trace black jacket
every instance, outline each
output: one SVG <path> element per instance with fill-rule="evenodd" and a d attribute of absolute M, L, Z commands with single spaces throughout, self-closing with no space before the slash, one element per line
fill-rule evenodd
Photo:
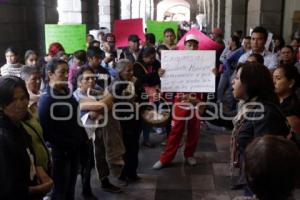
<path fill-rule="evenodd" d="M 6 200 L 21 199 L 28 199 L 28 187 L 30 183 L 30 160 L 26 150 L 28 147 L 31 140 L 30 136 L 26 133 L 24 129 L 13 124 L 9 118 L 0 110 L 0 199 Z"/>
<path fill-rule="evenodd" d="M 130 52 L 129 47 L 124 47 L 126 48 L 123 48 L 121 53 L 120 55 L 120 59 L 124 59 L 125 58 L 129 60 L 133 63 L 135 63 L 136 60 L 132 53 Z"/>
<path fill-rule="evenodd" d="M 116 112 L 115 114 L 120 118 L 125 119 L 125 118 L 134 117 L 129 119 L 123 120 L 119 120 L 122 128 L 123 134 L 127 134 L 138 133 L 141 131 L 141 114 L 147 106 L 140 106 L 139 104 L 144 102 L 148 102 L 148 100 L 147 95 L 143 95 L 144 91 L 143 86 L 138 78 L 134 85 L 134 90 L 135 88 L 134 95 L 135 97 L 132 99 L 124 99 L 123 92 L 127 87 L 129 85 L 125 83 L 123 84 L 116 84 L 120 81 L 124 81 L 118 75 L 115 80 L 114 80 L 109 88 L 109 90 L 114 96 L 114 103 L 118 103 L 119 104 L 115 104 L 115 111 L 120 110 L 120 112 Z M 121 96 L 123 96 L 123 98 L 117 98 Z M 132 112 L 130 112 L 131 108 L 133 108 Z"/>
<path fill-rule="evenodd" d="M 65 95 L 55 89 L 51 92 L 52 89 L 48 86 L 46 88 L 46 93 L 41 96 L 39 103 L 39 114 L 40 122 L 44 132 L 45 140 L 50 142 L 52 148 L 58 148 L 61 150 L 68 152 L 76 152 L 86 138 L 87 137 L 84 128 L 78 125 L 79 119 L 77 114 L 78 110 L 78 103 L 74 97 L 70 95 L 68 90 Z"/>
<path fill-rule="evenodd" d="M 250 112 L 247 116 L 253 118 L 262 118 L 260 119 L 256 119 L 250 120 L 249 118 L 245 119 L 239 130 L 238 141 L 238 148 L 241 154 L 244 152 L 247 146 L 254 138 L 262 136 L 267 134 L 274 135 L 282 136 L 286 137 L 289 133 L 289 129 L 286 122 L 286 118 L 284 116 L 281 112 L 278 106 L 273 104 L 267 103 L 263 103 L 263 111 L 261 112 L 255 111 L 255 108 L 253 109 L 254 111 Z"/>
<path fill-rule="evenodd" d="M 146 84 L 149 86 L 153 86 L 160 85 L 160 78 L 158 74 L 158 70 L 161 66 L 159 61 L 155 61 L 152 66 L 152 72 L 149 73 L 147 68 L 144 64 L 140 62 L 136 62 L 134 65 L 134 76 L 138 78 L 144 86 Z"/>

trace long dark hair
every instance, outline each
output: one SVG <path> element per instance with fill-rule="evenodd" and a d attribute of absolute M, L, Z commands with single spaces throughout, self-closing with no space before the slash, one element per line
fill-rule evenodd
<path fill-rule="evenodd" d="M 156 54 L 156 50 L 155 48 L 150 46 L 145 46 L 147 47 L 142 48 L 139 54 L 137 61 L 141 63 L 144 63 L 143 58 L 143 57 L 147 57 L 153 54 Z"/>
<path fill-rule="evenodd" d="M 261 138 L 256 138 L 253 142 L 249 144 L 245 152 L 245 171 L 248 184 L 250 188 L 257 196 L 261 200 L 283 200 L 288 199 L 292 193 L 299 179 L 300 158 L 298 148 L 292 141 L 276 136 L 267 135 Z"/>
<path fill-rule="evenodd" d="M 251 62 L 253 63 L 248 63 L 242 64 L 237 67 L 237 72 L 240 68 L 241 70 L 240 79 L 242 83 L 245 86 L 246 90 L 247 98 L 246 102 L 253 98 L 257 96 L 257 101 L 274 103 L 278 105 L 279 105 L 279 100 L 275 92 L 275 88 L 273 82 L 271 74 L 267 67 L 263 65 L 256 62 Z"/>
<path fill-rule="evenodd" d="M 14 89 L 18 87 L 22 88 L 25 93 L 27 98 L 29 99 L 29 95 L 27 90 L 26 87 L 25 81 L 18 77 L 12 76 L 2 76 L 4 77 L 0 77 L 0 107 L 3 108 L 9 105 L 13 100 L 14 93 Z"/>
<path fill-rule="evenodd" d="M 294 65 L 283 64 L 279 65 L 276 69 L 277 71 L 277 69 L 281 69 L 283 71 L 284 75 L 287 79 L 287 80 L 291 81 L 289 80 L 294 80 L 295 83 L 294 84 L 292 88 L 292 91 L 295 91 L 299 86 L 300 80 L 300 76 L 297 69 Z"/>

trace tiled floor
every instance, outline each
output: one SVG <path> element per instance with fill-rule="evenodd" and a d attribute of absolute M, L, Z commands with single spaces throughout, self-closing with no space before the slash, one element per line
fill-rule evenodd
<path fill-rule="evenodd" d="M 220 132 L 201 130 L 201 134 L 198 147 L 195 155 L 198 161 L 198 165 L 194 167 L 187 166 L 183 161 L 183 148 L 179 149 L 177 155 L 172 164 L 166 168 L 159 170 L 152 170 L 152 165 L 158 160 L 159 155 L 163 148 L 160 144 L 164 136 L 152 133 L 151 140 L 156 143 L 156 147 L 152 149 L 141 147 L 140 154 L 140 160 L 139 175 L 143 178 L 139 183 L 131 184 L 123 188 L 123 192 L 119 194 L 113 194 L 102 191 L 94 171 L 92 178 L 92 185 L 94 194 L 100 200 L 187 200 L 230 200 L 234 197 L 242 194 L 242 191 L 232 191 L 229 189 L 232 181 L 230 175 L 230 171 L 228 163 L 229 159 L 229 150 L 230 132 Z M 76 200 L 82 199 L 80 194 L 81 190 L 80 176 L 78 179 L 76 190 Z M 296 190 L 296 199 L 300 199 L 300 192 Z M 116 181 L 113 177 L 112 181 Z"/>

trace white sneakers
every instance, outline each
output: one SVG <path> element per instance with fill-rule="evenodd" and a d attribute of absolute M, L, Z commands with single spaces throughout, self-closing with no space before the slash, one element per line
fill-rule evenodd
<path fill-rule="evenodd" d="M 186 162 L 191 166 L 195 166 L 197 164 L 197 160 L 193 157 L 188 157 L 187 159 L 186 157 Z"/>
<path fill-rule="evenodd" d="M 156 170 L 158 170 L 164 167 L 164 165 L 160 162 L 162 161 L 157 161 L 153 166 L 152 168 Z"/>
<path fill-rule="evenodd" d="M 189 157 L 187 158 L 186 158 L 185 162 L 187 162 L 190 166 L 194 166 L 197 165 L 197 161 L 195 157 Z M 158 170 L 166 166 L 164 164 L 163 165 L 161 161 L 157 161 L 153 166 L 152 168 L 156 170 Z"/>

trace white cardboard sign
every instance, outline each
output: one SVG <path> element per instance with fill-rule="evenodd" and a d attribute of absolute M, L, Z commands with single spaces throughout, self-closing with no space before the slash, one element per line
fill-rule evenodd
<path fill-rule="evenodd" d="M 162 52 L 162 57 L 161 64 L 162 68 L 166 70 L 165 73 L 161 79 L 161 88 L 162 92 L 215 92 L 215 76 L 212 71 L 215 66 L 216 52 L 209 50 L 192 50 L 194 51 L 186 50 L 167 50 Z"/>

